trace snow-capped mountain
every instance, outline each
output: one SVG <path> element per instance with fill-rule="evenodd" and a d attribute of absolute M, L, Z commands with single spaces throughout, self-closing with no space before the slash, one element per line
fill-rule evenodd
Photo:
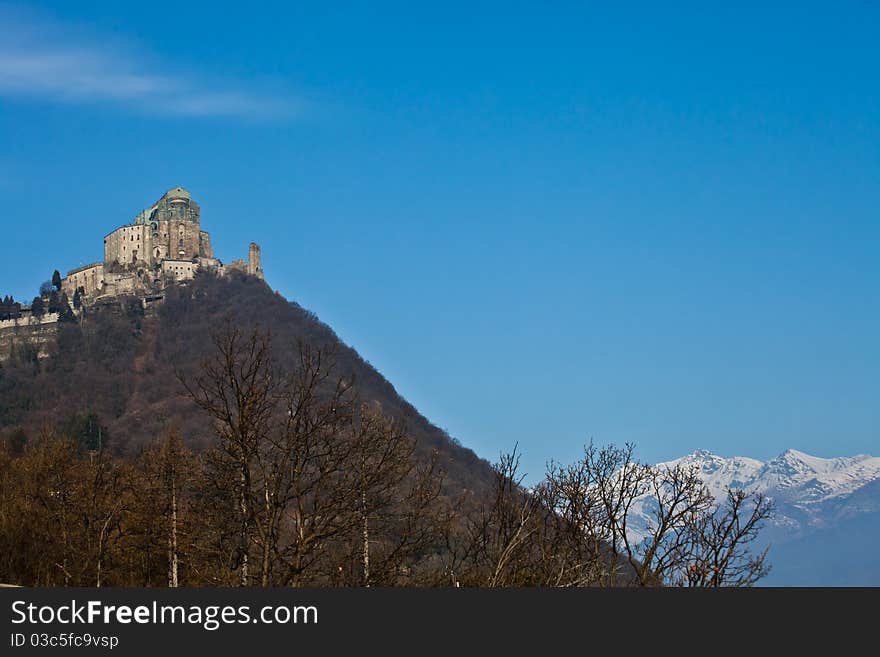
<path fill-rule="evenodd" d="M 867 485 L 880 478 L 880 458 L 864 455 L 828 459 L 816 457 L 790 449 L 766 463 L 745 457 L 724 458 L 703 450 L 699 450 L 678 460 L 660 464 L 660 467 L 682 465 L 698 468 L 702 478 L 716 499 L 723 499 L 727 488 L 743 489 L 749 492 L 761 492 L 775 500 L 777 507 L 777 521 L 787 526 L 794 520 L 802 532 L 814 527 L 826 526 L 832 520 L 858 512 L 880 511 L 880 499 L 864 499 L 857 509 L 850 509 L 842 502 Z"/>
<path fill-rule="evenodd" d="M 766 462 L 744 457 L 721 457 L 702 449 L 680 459 L 659 464 L 660 467 L 682 465 L 696 468 L 716 500 L 723 501 L 727 487 L 762 493 L 774 500 L 777 509 L 762 538 L 771 545 L 770 560 L 775 569 L 768 582 L 775 584 L 849 584 L 880 585 L 880 552 L 876 548 L 880 535 L 880 458 L 866 455 L 825 459 L 794 450 L 789 450 Z M 647 509 L 644 504 L 636 510 L 634 534 L 640 535 L 648 520 Z"/>

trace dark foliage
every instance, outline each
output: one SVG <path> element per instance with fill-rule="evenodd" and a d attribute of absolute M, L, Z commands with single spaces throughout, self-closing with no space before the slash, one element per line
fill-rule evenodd
<path fill-rule="evenodd" d="M 6 295 L 0 304 L 0 320 L 17 319 L 21 317 L 21 304 L 15 301 L 13 297 Z"/>
<path fill-rule="evenodd" d="M 44 316 L 46 308 L 45 303 L 42 297 L 39 296 L 34 298 L 31 305 L 31 311 L 34 316 L 39 317 Z"/>

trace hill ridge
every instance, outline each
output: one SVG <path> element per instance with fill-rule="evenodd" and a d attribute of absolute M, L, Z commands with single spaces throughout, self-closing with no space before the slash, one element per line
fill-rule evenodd
<path fill-rule="evenodd" d="M 393 384 L 312 312 L 272 291 L 263 280 L 239 274 L 221 278 L 201 272 L 190 283 L 168 287 L 164 301 L 146 311 L 136 297 L 121 298 L 117 304 L 85 312 L 80 322 L 59 324 L 54 344 L 43 345 L 46 357 L 29 359 L 20 344 L 18 355 L 0 371 L 0 397 L 6 401 L 0 409 L 0 434 L 18 431 L 32 434 L 45 424 L 61 426 L 75 415 L 95 414 L 106 424 L 113 449 L 120 454 L 131 454 L 172 427 L 180 429 L 188 443 L 197 448 L 208 445 L 211 429 L 175 380 L 178 373 L 194 375 L 206 353 L 210 338 L 226 320 L 244 327 L 260 326 L 270 331 L 281 362 L 289 361 L 296 340 L 335 350 L 339 371 L 353 375 L 364 401 L 378 401 L 388 414 L 405 421 L 423 456 L 437 450 L 450 481 L 450 489 L 467 490 L 482 488 L 489 480 L 490 465 L 434 424 L 398 393 Z"/>

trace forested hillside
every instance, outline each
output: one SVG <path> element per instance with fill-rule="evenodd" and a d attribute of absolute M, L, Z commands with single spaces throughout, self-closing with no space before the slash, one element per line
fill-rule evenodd
<path fill-rule="evenodd" d="M 632 447 L 587 447 L 581 460 L 568 465 L 550 464 L 542 482 L 525 488 L 515 450 L 491 466 L 424 419 L 382 376 L 308 312 L 271 292 L 262 281 L 244 276 L 221 279 L 203 274 L 187 285 L 168 289 L 166 300 L 146 310 L 138 299 L 119 300 L 58 325 L 57 339 L 39 351 L 25 341 L 15 345 L 0 374 L 0 582 L 30 586 L 657 586 L 749 586 L 768 573 L 764 554 L 749 550 L 772 507 L 764 498 L 731 491 L 718 507 L 696 471 L 685 467 L 658 468 L 635 462 Z M 652 510 L 647 539 L 637 544 L 628 539 L 629 509 L 646 498 Z"/>
<path fill-rule="evenodd" d="M 97 426 L 103 427 L 104 448 L 115 454 L 131 456 L 172 429 L 178 430 L 187 445 L 198 451 L 210 444 L 215 436 L 211 424 L 186 393 L 177 378 L 197 374 L 203 360 L 213 352 L 212 338 L 231 324 L 247 330 L 256 326 L 271 333 L 273 350 L 283 369 L 293 367 L 299 341 L 333 354 L 338 374 L 351 377 L 362 402 L 378 402 L 385 413 L 403 420 L 423 457 L 436 450 L 448 479 L 448 486 L 459 490 L 479 488 L 489 482 L 490 466 L 428 421 L 396 392 L 393 386 L 354 350 L 342 343 L 332 330 L 308 311 L 272 292 L 264 282 L 243 275 L 222 279 L 203 274 L 189 286 L 170 289 L 165 303 L 145 316 L 136 300 L 125 301 L 107 308 L 86 312 L 81 323 L 60 324 L 58 340 L 48 359 L 37 360 L 26 343 L 19 345 L 14 358 L 0 369 L 0 432 L 19 441 L 34 435 L 46 425 L 97 441 Z"/>

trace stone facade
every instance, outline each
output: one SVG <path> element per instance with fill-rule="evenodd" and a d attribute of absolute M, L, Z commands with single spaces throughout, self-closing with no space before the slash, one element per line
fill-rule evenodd
<path fill-rule="evenodd" d="M 176 281 L 180 281 L 190 279 L 194 277 L 196 271 L 200 265 L 190 260 L 177 260 L 167 259 L 162 262 L 162 271 L 166 278 L 170 278 Z"/>
<path fill-rule="evenodd" d="M 49 353 L 49 346 L 56 336 L 59 317 L 59 313 L 48 313 L 40 317 L 33 316 L 30 312 L 30 308 L 24 307 L 22 316 L 18 319 L 0 320 L 0 363 L 6 362 L 17 346 L 28 346 L 36 348 L 38 358 L 46 358 Z"/>
<path fill-rule="evenodd" d="M 261 250 L 260 246 L 252 242 L 249 246 L 248 264 L 247 271 L 248 275 L 256 276 L 263 279 L 262 261 L 261 258 Z"/>
<path fill-rule="evenodd" d="M 152 207 L 137 214 L 131 222 L 114 230 L 104 238 L 104 261 L 70 271 L 62 283 L 62 288 L 71 299 L 78 289 L 84 291 L 86 299 L 137 293 L 151 294 L 161 290 L 168 283 L 180 282 L 193 278 L 199 269 L 208 268 L 221 275 L 230 270 L 237 270 L 264 279 L 260 246 L 250 243 L 247 261 L 234 261 L 227 266 L 214 257 L 210 234 L 200 227 L 200 206 L 194 201 L 188 191 L 179 186 L 167 191 Z"/>
<path fill-rule="evenodd" d="M 87 296 L 94 296 L 104 287 L 104 262 L 100 263 L 94 263 L 71 271 L 62 281 L 62 291 L 66 293 L 71 300 L 76 290 L 82 288 Z"/>

